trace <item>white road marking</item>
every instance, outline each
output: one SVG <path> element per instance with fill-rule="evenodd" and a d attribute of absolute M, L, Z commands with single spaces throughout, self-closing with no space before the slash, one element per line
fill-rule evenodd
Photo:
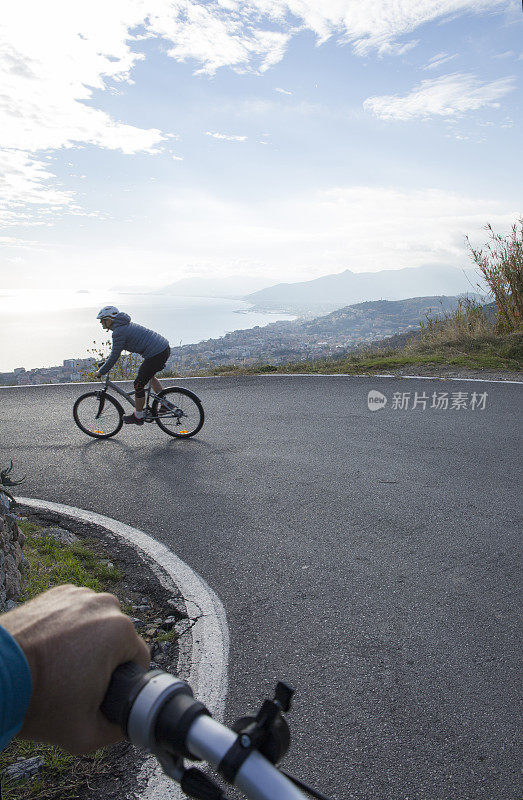
<path fill-rule="evenodd" d="M 140 530 L 103 515 L 70 506 L 27 497 L 16 497 L 17 502 L 25 506 L 54 512 L 62 516 L 97 525 L 120 537 L 146 557 L 162 585 L 169 591 L 175 592 L 179 589 L 185 601 L 189 618 L 195 621 L 191 629 L 190 667 L 188 676 L 182 676 L 191 686 L 197 699 L 204 703 L 216 719 L 222 720 L 227 689 L 227 675 L 229 636 L 225 611 L 218 597 L 202 578 L 165 546 Z M 186 797 L 174 783 L 164 775 L 155 758 L 146 762 L 145 775 L 148 782 L 141 797 L 145 800 L 182 800 Z"/>
<path fill-rule="evenodd" d="M 431 380 L 466 381 L 523 385 L 523 381 L 498 379 L 454 377 L 442 376 L 380 374 L 366 373 L 358 374 L 352 373 L 259 373 L 250 375 L 220 375 L 198 376 L 185 376 L 179 379 L 182 383 L 188 380 L 219 380 L 238 377 L 290 378 L 297 377 L 319 378 L 323 377 L 368 378 L 385 378 Z M 63 386 L 93 386 L 93 382 L 71 382 L 58 384 L 37 384 L 0 386 L 0 389 L 20 389 L 40 387 Z M 113 381 L 113 383 L 132 383 L 130 379 Z M 165 381 L 170 379 L 159 379 Z"/>

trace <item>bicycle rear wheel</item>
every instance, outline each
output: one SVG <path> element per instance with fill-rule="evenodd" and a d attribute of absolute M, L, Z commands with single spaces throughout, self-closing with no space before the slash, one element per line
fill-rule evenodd
<path fill-rule="evenodd" d="M 108 438 L 118 433 L 122 426 L 123 409 L 120 404 L 109 395 L 103 392 L 95 391 L 80 396 L 75 403 L 73 409 L 73 417 L 79 428 L 86 434 L 95 438 Z"/>
<path fill-rule="evenodd" d="M 159 427 L 166 433 L 177 438 L 188 438 L 195 435 L 202 428 L 204 421 L 204 411 L 200 400 L 195 394 L 184 388 L 172 387 L 159 392 L 159 397 L 165 398 L 164 404 L 155 399 L 151 408 L 153 414 Z"/>

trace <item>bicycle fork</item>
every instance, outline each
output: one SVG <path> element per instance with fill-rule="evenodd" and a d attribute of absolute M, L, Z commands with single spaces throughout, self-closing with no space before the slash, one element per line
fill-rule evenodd
<path fill-rule="evenodd" d="M 96 393 L 99 401 L 99 406 L 97 414 L 95 415 L 95 419 L 99 419 L 103 411 L 105 405 L 106 391 L 102 390 Z"/>

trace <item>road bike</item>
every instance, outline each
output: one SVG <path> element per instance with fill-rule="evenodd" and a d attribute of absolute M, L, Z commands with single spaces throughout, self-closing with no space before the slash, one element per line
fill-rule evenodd
<path fill-rule="evenodd" d="M 288 749 L 290 742 L 290 730 L 283 713 L 289 712 L 293 689 L 283 682 L 277 684 L 274 698 L 265 700 L 256 716 L 245 716 L 236 721 L 230 729 L 213 719 L 204 705 L 195 700 L 190 685 L 174 676 L 159 670 L 148 671 L 134 663 L 128 662 L 115 669 L 100 709 L 110 721 L 120 726 L 124 734 L 133 744 L 154 754 L 167 775 L 178 782 L 186 796 L 200 800 L 227 800 L 227 796 L 214 780 L 196 767 L 185 768 L 184 759 L 204 760 L 228 783 L 240 789 L 249 800 L 306 800 L 304 792 L 320 800 L 330 800 L 326 796 L 276 766 Z"/>
<path fill-rule="evenodd" d="M 155 423 L 166 433 L 171 436 L 184 439 L 194 436 L 202 428 L 204 421 L 204 412 L 200 399 L 193 392 L 181 387 L 167 387 L 157 394 L 153 392 L 149 383 L 146 387 L 146 397 L 144 423 Z M 105 439 L 115 435 L 122 429 L 124 412 L 122 405 L 109 392 L 109 388 L 123 397 L 135 408 L 134 392 L 126 392 L 115 383 L 110 381 L 107 373 L 103 388 L 83 394 L 76 401 L 73 408 L 73 416 L 76 423 L 83 432 L 95 438 Z"/>

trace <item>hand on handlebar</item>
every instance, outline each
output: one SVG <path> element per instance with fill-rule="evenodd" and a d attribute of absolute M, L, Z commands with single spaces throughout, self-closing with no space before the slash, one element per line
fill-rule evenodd
<path fill-rule="evenodd" d="M 138 636 L 130 619 L 121 612 L 116 596 L 69 585 L 63 585 L 50 590 L 0 617 L 0 623 L 16 640 L 24 652 L 30 667 L 32 679 L 32 696 L 20 735 L 25 738 L 51 742 L 73 753 L 87 753 L 124 738 L 120 727 L 109 722 L 99 709 L 105 694 L 111 675 L 117 666 L 131 659 L 147 669 L 150 661 L 149 651 L 144 641 Z"/>

